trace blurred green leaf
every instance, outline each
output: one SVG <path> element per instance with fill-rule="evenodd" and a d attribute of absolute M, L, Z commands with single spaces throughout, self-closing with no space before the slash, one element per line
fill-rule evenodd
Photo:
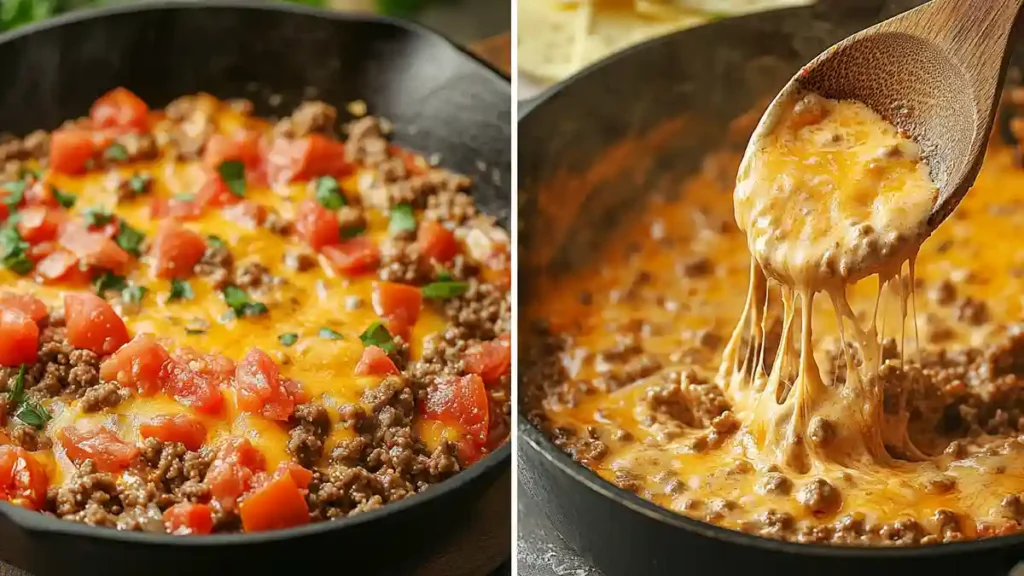
<path fill-rule="evenodd" d="M 57 12 L 56 0 L 1 0 L 0 5 L 0 30 L 7 30 L 38 20 L 50 17 Z"/>
<path fill-rule="evenodd" d="M 392 16 L 403 17 L 412 16 L 425 5 L 426 0 L 377 0 L 377 8 L 380 13 Z"/>

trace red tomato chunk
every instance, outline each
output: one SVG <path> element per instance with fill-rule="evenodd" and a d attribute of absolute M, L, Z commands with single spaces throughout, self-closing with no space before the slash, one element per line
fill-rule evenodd
<path fill-rule="evenodd" d="M 152 334 L 139 334 L 102 363 L 100 367 L 100 374 L 103 381 L 115 381 L 124 386 L 137 389 L 141 395 L 148 396 L 159 392 L 162 387 L 162 376 L 165 364 L 170 360 L 169 354 Z"/>
<path fill-rule="evenodd" d="M 207 433 L 206 426 L 197 418 L 183 414 L 169 416 L 157 416 L 140 425 L 139 432 L 143 438 L 155 438 L 164 442 L 181 442 L 189 450 L 196 451 L 204 444 Z"/>
<path fill-rule="evenodd" d="M 95 128 L 103 129 L 114 128 L 132 131 L 141 131 L 147 129 L 149 109 L 145 102 L 126 88 L 118 87 L 105 94 L 94 103 L 90 111 L 90 118 Z"/>
<path fill-rule="evenodd" d="M 204 481 L 210 486 L 211 495 L 227 510 L 234 510 L 240 497 L 251 489 L 257 473 L 264 471 L 266 464 L 263 456 L 247 439 L 239 437 L 230 437 L 222 443 Z"/>
<path fill-rule="evenodd" d="M 34 364 L 38 357 L 39 328 L 31 316 L 18 309 L 0 309 L 0 365 L 7 366 L 18 366 L 22 364 Z"/>
<path fill-rule="evenodd" d="M 164 525 L 169 533 L 177 535 L 197 535 L 210 534 L 213 529 L 213 508 L 206 504 L 199 504 L 188 502 L 182 502 L 172 506 L 165 511 L 163 515 Z"/>
<path fill-rule="evenodd" d="M 48 476 L 45 468 L 25 449 L 18 447 L 5 445 L 0 447 L 0 499 L 34 510 L 40 509 L 45 502 L 48 484 Z"/>
<path fill-rule="evenodd" d="M 167 220 L 161 224 L 154 241 L 151 253 L 155 263 L 155 272 L 158 277 L 165 278 L 176 278 L 180 279 L 192 276 L 194 267 L 202 257 L 206 249 L 206 243 L 202 236 L 182 226 L 174 220 Z"/>
<path fill-rule="evenodd" d="M 269 418 L 283 421 L 288 419 L 294 411 L 295 403 L 295 392 L 291 383 L 281 376 L 278 365 L 263 351 L 253 347 L 237 366 L 234 383 L 237 393 L 237 405 L 243 412 L 260 413 Z"/>
<path fill-rule="evenodd" d="M 73 426 L 69 426 L 58 430 L 58 440 L 63 447 L 69 459 L 78 464 L 88 459 L 92 459 L 100 471 L 116 473 L 126 469 L 139 454 L 139 449 L 123 441 L 111 431 L 101 427 L 86 429 L 80 429 Z"/>
<path fill-rule="evenodd" d="M 101 356 L 112 353 L 129 341 L 128 331 L 123 321 L 107 302 L 95 295 L 87 293 L 66 294 L 64 299 L 67 340 L 74 347 L 87 349 Z"/>
<path fill-rule="evenodd" d="M 355 374 L 359 376 L 384 376 L 392 374 L 398 374 L 399 370 L 395 364 L 384 350 L 376 346 L 368 346 L 364 350 L 360 360 L 355 369 Z"/>
<path fill-rule="evenodd" d="M 428 395 L 424 410 L 424 414 L 427 418 L 437 420 L 447 424 L 456 424 L 468 433 L 479 446 L 486 442 L 489 429 L 489 401 L 487 391 L 481 378 L 473 373 L 462 377 L 449 377 L 428 390 Z"/>

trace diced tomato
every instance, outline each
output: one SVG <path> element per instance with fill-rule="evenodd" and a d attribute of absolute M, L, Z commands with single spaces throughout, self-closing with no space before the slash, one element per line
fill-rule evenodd
<path fill-rule="evenodd" d="M 248 168 L 255 168 L 260 164 L 259 133 L 243 130 L 231 136 L 220 134 L 215 134 L 209 138 L 205 146 L 202 161 L 208 169 L 216 171 L 224 161 L 240 161 Z"/>
<path fill-rule="evenodd" d="M 401 158 L 406 170 L 409 175 L 419 175 L 426 172 L 427 164 L 419 160 L 418 155 L 413 152 L 404 149 L 396 145 L 392 144 L 388 147 L 390 156 Z"/>
<path fill-rule="evenodd" d="M 482 458 L 487 452 L 484 446 L 474 439 L 467 436 L 459 438 L 456 442 L 456 451 L 460 462 L 466 466 L 473 464 Z"/>
<path fill-rule="evenodd" d="M 19 309 L 0 308 L 0 365 L 7 366 L 16 366 L 35 363 L 38 357 L 38 351 L 39 327 L 29 314 Z"/>
<path fill-rule="evenodd" d="M 349 174 L 355 167 L 345 160 L 345 148 L 343 143 L 317 134 L 298 139 L 278 138 L 273 142 L 267 155 L 266 164 L 267 177 L 271 183 L 283 183 L 306 180 L 324 175 L 341 176 Z"/>
<path fill-rule="evenodd" d="M 244 437 L 230 437 L 223 441 L 206 475 L 205 483 L 210 486 L 211 496 L 215 499 L 227 510 L 234 510 L 238 499 L 250 489 L 257 473 L 266 469 L 265 457 Z"/>
<path fill-rule="evenodd" d="M 96 156 L 99 148 L 91 133 L 87 131 L 78 129 L 60 129 L 51 133 L 49 162 L 50 168 L 57 173 L 76 175 L 86 172 L 88 163 Z"/>
<path fill-rule="evenodd" d="M 213 415 L 219 413 L 223 406 L 223 395 L 216 382 L 211 375 L 193 367 L 191 363 L 173 357 L 169 362 L 165 363 L 161 378 L 164 385 L 164 390 L 182 404 L 190 407 L 199 412 Z"/>
<path fill-rule="evenodd" d="M 275 476 L 283 474 L 290 474 L 298 487 L 303 490 L 307 489 L 313 478 L 313 472 L 306 468 L 300 465 L 290 461 L 286 461 L 281 463 L 275 472 Z"/>
<path fill-rule="evenodd" d="M 278 366 L 266 353 L 253 347 L 237 366 L 234 383 L 237 393 L 237 405 L 240 410 L 252 413 L 260 413 L 269 418 L 276 420 L 286 420 L 294 413 L 295 401 L 293 395 L 284 387 Z"/>
<path fill-rule="evenodd" d="M 373 284 L 372 302 L 375 312 L 381 317 L 398 322 L 406 326 L 414 326 L 418 318 L 422 304 L 422 296 L 420 290 L 416 287 L 398 283 L 379 281 Z"/>
<path fill-rule="evenodd" d="M 78 224 L 68 223 L 62 227 L 58 241 L 59 245 L 77 256 L 79 260 L 87 265 L 106 270 L 117 271 L 123 268 L 132 257 L 113 240 L 100 232 L 92 232 Z"/>
<path fill-rule="evenodd" d="M 216 174 L 210 174 L 196 195 L 195 202 L 198 206 L 211 207 L 218 207 L 227 206 L 240 202 L 241 198 L 233 193 L 224 182 L 220 176 Z"/>
<path fill-rule="evenodd" d="M 179 414 L 171 416 L 157 416 L 140 425 L 139 432 L 142 437 L 146 438 L 153 437 L 165 442 L 181 442 L 188 450 L 197 451 L 206 440 L 207 430 L 202 421 L 194 417 L 184 414 Z"/>
<path fill-rule="evenodd" d="M 123 470 L 129 466 L 139 453 L 137 448 L 125 442 L 108 429 L 101 427 L 87 428 L 81 429 L 74 426 L 68 426 L 59 430 L 57 439 L 64 448 L 69 459 L 76 463 L 80 463 L 87 459 L 92 459 L 100 471 L 115 473 Z"/>
<path fill-rule="evenodd" d="M 27 206 L 44 206 L 52 208 L 56 208 L 61 207 L 52 191 L 52 186 L 48 183 L 45 179 L 37 180 L 31 185 L 26 188 L 24 195 L 24 204 Z"/>
<path fill-rule="evenodd" d="M 66 332 L 68 342 L 76 348 L 88 349 L 101 356 L 111 354 L 129 341 L 128 331 L 123 321 L 106 301 L 92 293 L 71 293 L 64 296 Z"/>
<path fill-rule="evenodd" d="M 151 203 L 150 208 L 150 214 L 151 218 L 159 220 L 166 218 L 171 218 L 179 220 L 192 220 L 196 219 L 202 215 L 203 205 L 196 200 L 190 199 L 188 200 L 177 198 L 166 199 L 162 198 L 154 198 Z"/>
<path fill-rule="evenodd" d="M 90 117 L 95 127 L 99 129 L 117 128 L 135 131 L 142 131 L 147 128 L 149 108 L 145 102 L 132 92 L 122 87 L 118 87 L 105 94 L 94 103 L 90 111 Z"/>
<path fill-rule="evenodd" d="M 381 376 L 385 376 L 391 374 L 398 374 L 399 371 L 395 364 L 384 350 L 376 346 L 369 346 L 364 349 L 361 357 L 355 369 L 355 375 L 360 376 L 368 376 L 372 375 Z"/>
<path fill-rule="evenodd" d="M 163 367 L 170 357 L 165 349 L 152 334 L 143 333 L 136 336 L 103 362 L 100 367 L 101 380 L 117 382 L 123 386 L 137 389 L 141 395 L 149 396 L 159 392 L 162 386 Z"/>
<path fill-rule="evenodd" d="M 79 267 L 79 258 L 67 250 L 58 248 L 44 257 L 37 263 L 36 272 L 45 283 L 53 283 L 60 282 L 75 285 L 87 284 L 91 281 L 88 272 Z"/>
<path fill-rule="evenodd" d="M 247 200 L 243 200 L 232 205 L 222 209 L 222 214 L 226 219 L 239 225 L 251 229 L 256 229 L 266 221 L 267 215 L 267 208 L 262 204 Z"/>
<path fill-rule="evenodd" d="M 339 221 L 335 213 L 328 210 L 315 201 L 311 200 L 305 200 L 299 206 L 296 218 L 296 229 L 299 236 L 303 239 L 315 250 L 319 250 L 325 246 L 337 244 L 341 241 L 340 234 Z"/>
<path fill-rule="evenodd" d="M 425 417 L 446 423 L 458 425 L 480 444 L 484 444 L 487 439 L 489 427 L 489 398 L 483 381 L 476 373 L 460 377 L 449 377 L 428 389 L 424 412 Z"/>
<path fill-rule="evenodd" d="M 176 350 L 175 357 L 176 361 L 187 363 L 191 368 L 208 377 L 215 384 L 219 386 L 233 378 L 236 370 L 236 364 L 231 358 L 214 353 L 201 353 L 190 347 L 184 347 Z"/>
<path fill-rule="evenodd" d="M 38 263 L 54 252 L 57 248 L 56 242 L 40 242 L 40 243 L 32 245 L 26 250 L 26 254 L 33 262 Z"/>
<path fill-rule="evenodd" d="M 330 262 L 333 268 L 339 273 L 350 276 L 355 276 L 376 270 L 380 260 L 380 252 L 376 244 L 371 239 L 360 236 L 335 245 L 324 246 L 321 251 Z"/>
<path fill-rule="evenodd" d="M 283 474 L 272 479 L 242 500 L 239 506 L 243 529 L 247 532 L 254 532 L 285 528 L 309 523 L 309 511 L 304 495 L 291 474 Z"/>
<path fill-rule="evenodd" d="M 446 263 L 450 261 L 458 254 L 460 249 L 453 232 L 435 220 L 425 220 L 419 225 L 417 235 L 417 244 L 419 245 L 421 254 L 440 263 Z"/>
<path fill-rule="evenodd" d="M 508 339 L 499 339 L 481 343 L 470 348 L 466 353 L 464 359 L 464 366 L 466 371 L 480 376 L 485 384 L 491 385 L 497 383 L 502 377 L 510 372 L 511 358 L 511 351 Z"/>
<path fill-rule="evenodd" d="M 182 502 L 169 507 L 163 514 L 164 525 L 169 533 L 177 535 L 194 535 L 211 534 L 214 525 L 212 507 L 206 504 L 198 504 L 190 502 Z"/>
<path fill-rule="evenodd" d="M 23 312 L 29 316 L 33 321 L 37 323 L 48 316 L 48 310 L 45 304 L 40 300 L 34 296 L 29 294 L 21 294 L 10 292 L 2 292 L 0 295 L 0 310 L 9 309 L 14 309 Z"/>
<path fill-rule="evenodd" d="M 63 220 L 63 214 L 60 210 L 41 206 L 30 206 L 19 210 L 20 219 L 17 224 L 17 228 L 22 238 L 32 244 L 55 239 L 60 225 Z"/>
<path fill-rule="evenodd" d="M 193 268 L 202 257 L 206 249 L 206 243 L 202 236 L 182 226 L 174 220 L 167 220 L 161 224 L 153 243 L 151 254 L 155 263 L 155 273 L 162 278 L 186 278 L 193 275 Z"/>
<path fill-rule="evenodd" d="M 3 445 L 0 448 L 0 499 L 34 510 L 40 509 L 44 504 L 49 481 L 45 467 L 26 450 L 20 447 Z"/>

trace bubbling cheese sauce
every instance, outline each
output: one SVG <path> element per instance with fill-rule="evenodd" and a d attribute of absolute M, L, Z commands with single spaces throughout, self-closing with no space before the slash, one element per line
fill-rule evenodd
<path fill-rule="evenodd" d="M 865 325 L 857 319 L 846 298 L 846 287 L 869 275 L 877 275 L 880 294 L 886 285 L 895 281 L 904 317 L 909 293 L 901 269 L 913 270 L 913 260 L 927 232 L 926 220 L 938 193 L 918 147 L 861 102 L 827 100 L 813 93 L 783 99 L 782 113 L 765 119 L 754 137 L 740 166 L 734 197 L 736 221 L 746 236 L 752 259 L 749 292 L 744 312 L 724 353 L 720 375 L 737 408 L 750 414 L 747 430 L 754 445 L 785 466 L 805 473 L 824 460 L 846 463 L 890 461 L 890 450 L 915 460 L 925 457 L 907 437 L 905 410 L 890 418 L 882 409 L 883 394 L 875 376 L 881 361 L 880 336 L 873 320 Z M 858 365 L 847 352 L 846 381 L 833 387 L 825 384 L 814 358 L 812 342 L 813 299 L 823 292 L 831 301 L 845 345 L 846 334 L 862 362 Z M 763 370 L 769 281 L 779 284 L 783 309 L 782 337 L 771 370 Z M 827 421 L 830 428 L 828 445 L 814 441 Z"/>

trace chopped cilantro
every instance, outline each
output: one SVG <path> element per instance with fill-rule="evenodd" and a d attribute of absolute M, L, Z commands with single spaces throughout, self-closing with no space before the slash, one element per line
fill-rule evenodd
<path fill-rule="evenodd" d="M 343 227 L 340 230 L 340 234 L 341 238 L 346 239 L 351 239 L 361 235 L 366 231 L 365 227 L 347 227 L 349 228 Z"/>
<path fill-rule="evenodd" d="M 76 202 L 77 198 L 75 194 L 63 191 L 54 186 L 51 186 L 52 193 L 56 201 L 64 208 L 72 208 Z"/>
<path fill-rule="evenodd" d="M 124 288 L 121 293 L 123 302 L 134 304 L 139 304 L 148 292 L 147 287 L 131 285 Z"/>
<path fill-rule="evenodd" d="M 89 227 L 98 227 L 103 226 L 110 222 L 113 218 L 113 215 L 100 207 L 92 207 L 86 209 L 83 213 L 86 225 Z"/>
<path fill-rule="evenodd" d="M 9 396 L 8 399 L 10 404 L 15 404 L 20 403 L 23 399 L 24 386 L 25 364 L 21 365 L 13 386 L 8 392 Z"/>
<path fill-rule="evenodd" d="M 152 177 L 148 174 L 135 174 L 129 179 L 128 184 L 131 191 L 136 195 L 142 195 L 149 192 L 152 181 Z"/>
<path fill-rule="evenodd" d="M 25 401 L 15 415 L 16 418 L 26 424 L 40 430 L 44 429 L 47 423 L 52 417 L 43 406 Z"/>
<path fill-rule="evenodd" d="M 1 186 L 6 193 L 2 201 L 12 210 L 18 206 L 22 202 L 27 184 L 26 180 L 21 180 L 13 182 L 9 182 Z"/>
<path fill-rule="evenodd" d="M 141 254 L 141 246 L 145 238 L 143 233 L 133 228 L 122 220 L 119 224 L 119 230 L 115 240 L 120 247 L 134 256 L 138 258 Z"/>
<path fill-rule="evenodd" d="M 446 280 L 431 283 L 422 287 L 421 292 L 424 297 L 432 299 L 446 299 L 460 296 L 466 292 L 468 288 L 468 284 L 464 282 Z"/>
<path fill-rule="evenodd" d="M 395 346 L 390 333 L 381 321 L 374 321 L 359 337 L 365 347 L 376 346 L 382 349 L 389 354 L 395 352 Z"/>
<path fill-rule="evenodd" d="M 321 327 L 318 333 L 319 337 L 324 339 L 331 340 L 337 340 L 342 339 L 342 335 L 338 332 L 328 327 Z"/>
<path fill-rule="evenodd" d="M 266 314 L 268 310 L 265 304 L 251 300 L 250 296 L 243 290 L 235 286 L 226 286 L 223 291 L 223 295 L 226 303 L 232 310 L 236 318 L 258 316 Z"/>
<path fill-rule="evenodd" d="M 104 272 L 96 277 L 93 283 L 94 288 L 97 294 L 102 296 L 109 291 L 122 291 L 128 287 L 127 283 L 124 277 L 116 275 L 110 272 Z"/>
<path fill-rule="evenodd" d="M 223 248 L 227 246 L 223 239 L 215 235 L 210 235 L 207 237 L 207 241 L 210 246 L 214 248 Z"/>
<path fill-rule="evenodd" d="M 127 149 L 122 144 L 116 143 L 112 143 L 104 152 L 104 159 L 108 161 L 123 162 L 129 160 Z"/>
<path fill-rule="evenodd" d="M 331 176 L 323 176 L 316 181 L 315 190 L 315 196 L 318 202 L 324 207 L 330 210 L 337 210 L 347 204 L 347 199 L 341 191 L 340 187 L 336 179 Z"/>
<path fill-rule="evenodd" d="M 294 333 L 286 333 L 279 335 L 278 339 L 281 344 L 285 346 L 291 346 L 295 344 L 299 338 L 298 334 Z"/>
<path fill-rule="evenodd" d="M 221 178 L 233 195 L 240 197 L 244 197 L 246 189 L 245 171 L 245 167 L 242 162 L 235 160 L 223 161 L 218 168 L 218 172 Z"/>
<path fill-rule="evenodd" d="M 171 289 L 168 301 L 181 300 L 190 300 L 194 298 L 194 293 L 189 281 L 177 279 L 171 279 Z"/>
<path fill-rule="evenodd" d="M 31 271 L 34 266 L 34 262 L 26 256 L 26 251 L 29 247 L 28 243 L 24 241 L 15 227 L 9 225 L 0 230 L 0 260 L 2 260 L 3 266 L 19 275 L 24 275 Z"/>
<path fill-rule="evenodd" d="M 398 204 L 391 208 L 389 227 L 389 233 L 396 234 L 400 232 L 416 230 L 416 220 L 413 208 L 410 204 Z"/>

